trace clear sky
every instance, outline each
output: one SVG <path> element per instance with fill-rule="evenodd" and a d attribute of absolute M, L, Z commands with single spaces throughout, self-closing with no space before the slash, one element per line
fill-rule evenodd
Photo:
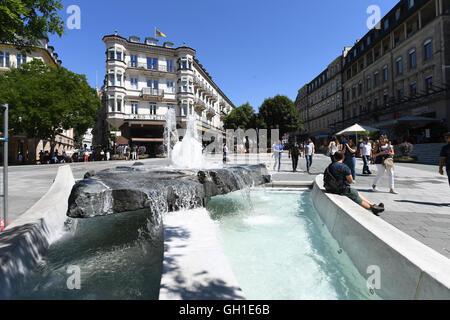
<path fill-rule="evenodd" d="M 66 34 L 61 38 L 51 35 L 50 40 L 65 67 L 77 73 L 86 74 L 90 84 L 95 88 L 97 72 L 99 88 L 105 75 L 105 46 L 101 39 L 105 34 L 113 34 L 115 30 L 125 38 L 134 35 L 140 36 L 142 41 L 146 36 L 154 36 L 154 26 L 167 35 L 167 39 L 161 38 L 160 42 L 171 41 L 178 47 L 185 43 L 197 51 L 197 57 L 221 89 L 236 106 L 249 102 L 257 111 L 266 98 L 282 94 L 294 100 L 300 87 L 310 81 L 321 72 L 342 52 L 344 46 L 351 46 L 368 31 L 366 22 L 370 15 L 366 12 L 369 5 L 379 5 L 383 17 L 399 0 L 317 0 L 313 1 L 297 0 L 174 0 L 170 1 L 138 0 L 129 1 L 107 0 L 63 0 L 64 9 L 59 13 L 65 22 L 69 17 L 65 10 L 71 5 L 78 5 L 81 10 L 81 30 L 66 30 Z"/>

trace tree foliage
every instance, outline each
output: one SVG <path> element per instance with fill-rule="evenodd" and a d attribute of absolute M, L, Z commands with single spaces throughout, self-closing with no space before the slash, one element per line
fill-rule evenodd
<path fill-rule="evenodd" d="M 277 95 L 276 97 L 267 99 L 263 103 L 259 110 L 258 118 L 262 127 L 270 130 L 273 129 L 280 129 L 280 135 L 284 135 L 286 133 L 290 133 L 300 131 L 304 128 L 300 120 L 299 113 L 292 100 L 285 96 Z"/>
<path fill-rule="evenodd" d="M 223 119 L 225 129 L 231 129 L 236 130 L 239 128 L 243 129 L 244 131 L 251 128 L 255 128 L 256 115 L 254 110 L 252 106 L 248 103 L 232 110 L 232 112 Z"/>
<path fill-rule="evenodd" d="M 46 66 L 40 59 L 35 59 L 28 63 L 24 64 L 19 68 L 13 69 L 0 75 L 0 102 L 9 104 L 9 123 L 11 134 L 24 134 L 29 138 L 48 139 L 55 145 L 55 137 L 63 131 L 73 128 L 75 135 L 83 135 L 94 123 L 95 115 L 100 103 L 96 90 L 90 87 L 84 75 L 76 74 L 60 66 Z"/>
<path fill-rule="evenodd" d="M 8 43 L 21 48 L 37 45 L 37 41 L 47 36 L 48 33 L 62 36 L 64 29 L 64 21 L 57 15 L 57 11 L 63 8 L 60 0 L 0 0 L 0 43 Z"/>

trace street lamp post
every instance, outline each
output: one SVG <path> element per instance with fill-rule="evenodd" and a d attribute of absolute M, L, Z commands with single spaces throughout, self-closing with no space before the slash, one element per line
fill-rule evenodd
<path fill-rule="evenodd" d="M 2 109 L 4 116 L 4 123 L 3 138 L 0 139 L 0 142 L 4 142 L 3 143 L 4 163 L 3 164 L 3 207 L 4 214 L 3 216 L 4 220 L 3 220 L 5 229 L 8 225 L 8 169 L 8 104 L 4 104 Z"/>

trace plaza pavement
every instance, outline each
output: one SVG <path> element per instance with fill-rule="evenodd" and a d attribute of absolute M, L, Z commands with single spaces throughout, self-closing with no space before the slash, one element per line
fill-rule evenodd
<path fill-rule="evenodd" d="M 450 187 L 446 176 L 439 176 L 437 166 L 413 164 L 396 164 L 395 173 L 397 195 L 389 194 L 387 174 L 378 185 L 380 192 L 374 193 L 371 188 L 374 176 L 369 177 L 358 174 L 355 186 L 367 199 L 375 203 L 384 202 L 386 210 L 381 218 L 450 259 Z M 50 165 L 46 166 L 33 166 L 11 167 L 9 175 L 10 187 L 9 192 L 10 222 L 14 221 L 44 195 L 50 187 L 56 175 L 59 165 Z M 281 172 L 272 172 L 273 160 L 270 155 L 239 155 L 230 157 L 230 165 L 235 164 L 248 163 L 252 164 L 265 163 L 273 175 L 273 181 L 296 181 L 313 182 L 317 175 L 322 174 L 330 162 L 328 157 L 319 154 L 314 157 L 311 176 L 306 173 L 306 164 L 305 159 L 299 159 L 299 173 L 292 173 L 291 159 L 285 154 L 282 161 Z M 86 172 L 92 170 L 96 171 L 119 166 L 132 166 L 134 161 L 112 161 L 108 162 L 78 163 L 70 164 L 76 180 L 82 179 Z M 148 165 L 163 166 L 167 164 L 167 159 L 150 159 L 141 161 Z M 221 156 L 213 158 L 208 156 L 210 162 L 221 163 Z M 357 173 L 362 173 L 362 161 L 358 160 L 357 165 Z M 376 166 L 371 166 L 372 172 L 376 175 Z"/>

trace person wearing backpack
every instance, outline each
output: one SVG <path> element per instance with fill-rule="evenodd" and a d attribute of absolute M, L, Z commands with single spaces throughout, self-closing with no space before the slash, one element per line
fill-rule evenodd
<path fill-rule="evenodd" d="M 378 215 L 384 211 L 384 204 L 375 205 L 366 199 L 355 189 L 350 186 L 354 182 L 350 168 L 347 165 L 343 164 L 345 156 L 342 152 L 336 152 L 334 156 L 335 162 L 330 165 L 326 170 L 324 176 L 324 186 L 327 191 L 334 194 L 343 195 L 349 198 L 353 201 L 367 210 L 371 211 L 374 215 Z"/>

